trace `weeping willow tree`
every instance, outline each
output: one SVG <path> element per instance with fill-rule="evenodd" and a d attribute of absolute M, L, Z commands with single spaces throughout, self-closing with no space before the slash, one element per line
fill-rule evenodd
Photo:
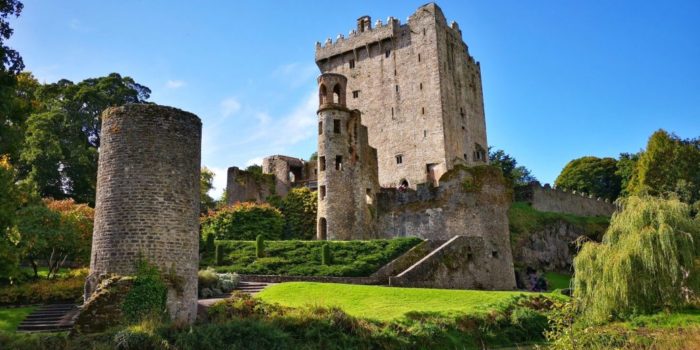
<path fill-rule="evenodd" d="M 601 243 L 586 242 L 574 261 L 575 272 L 574 287 L 575 296 L 579 300 L 584 319 L 597 323 L 624 318 L 632 315 L 654 312 L 664 309 L 671 310 L 680 308 L 694 301 L 700 289 L 700 220 L 693 220 L 689 206 L 677 200 L 632 196 L 620 201 L 623 210 L 613 215 L 610 225 Z"/>

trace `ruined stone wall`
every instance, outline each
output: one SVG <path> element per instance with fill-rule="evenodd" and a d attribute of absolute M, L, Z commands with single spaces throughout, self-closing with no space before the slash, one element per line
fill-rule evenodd
<path fill-rule="evenodd" d="M 348 77 L 347 94 L 347 108 L 361 110 L 364 124 L 369 128 L 369 144 L 377 149 L 379 180 L 383 187 L 394 187 L 406 179 L 414 190 L 417 184 L 436 180 L 454 164 L 454 158 L 467 158 L 464 163 L 471 164 L 484 162 L 474 159 L 475 143 L 487 149 L 479 66 L 467 52 L 456 24 L 448 27 L 441 9 L 434 4 L 428 4 L 419 8 L 403 26 L 397 19 L 390 17 L 385 25 L 378 20 L 374 28 L 359 26 L 347 38 L 340 36 L 335 43 L 329 40 L 322 46 L 319 42 L 316 48 L 316 61 L 321 72 L 339 73 Z"/>
<path fill-rule="evenodd" d="M 86 294 L 91 294 L 101 276 L 108 274 L 133 275 L 136 271 L 137 259 L 142 258 L 157 266 L 164 272 L 172 271 L 183 279 L 180 293 L 171 287 L 168 292 L 167 306 L 172 319 L 179 321 L 193 322 L 196 316 L 199 229 L 199 199 L 201 143 L 201 120 L 193 114 L 173 108 L 154 105 L 136 104 L 107 109 L 102 116 L 101 143 L 97 179 L 97 190 L 90 273 L 86 286 Z"/>
<path fill-rule="evenodd" d="M 378 235 L 385 238 L 413 236 L 426 239 L 447 241 L 456 236 L 481 237 L 483 243 L 471 245 L 474 259 L 488 261 L 489 267 L 483 267 L 484 274 L 475 274 L 474 286 L 489 286 L 489 283 L 497 283 L 500 289 L 510 289 L 505 287 L 515 283 L 507 213 L 511 199 L 503 178 L 499 170 L 489 166 L 467 167 L 459 165 L 441 177 L 439 187 L 419 186 L 417 191 L 411 190 L 404 192 L 392 189 L 382 189 L 378 201 Z M 488 279 L 499 280 L 492 282 Z"/>
<path fill-rule="evenodd" d="M 269 174 L 254 174 L 236 167 L 229 167 L 227 175 L 227 204 L 231 205 L 238 202 L 254 201 L 260 203 L 265 201 L 271 195 L 275 194 L 277 181 L 273 175 Z"/>
<path fill-rule="evenodd" d="M 518 190 L 516 194 L 516 200 L 529 202 L 534 209 L 545 212 L 551 212 L 568 213 L 583 216 L 611 216 L 615 209 L 615 205 L 611 203 L 606 199 L 596 198 L 591 195 L 558 189 L 552 188 L 549 185 L 541 186 L 539 182 L 532 182 L 527 186 Z"/>
<path fill-rule="evenodd" d="M 452 289 L 512 290 L 516 288 L 512 265 L 510 266 L 499 261 L 500 257 L 489 254 L 487 245 L 483 237 L 471 236 L 455 236 L 412 266 L 397 276 L 388 278 L 391 286 L 399 286 Z"/>
<path fill-rule="evenodd" d="M 367 128 L 363 126 L 359 111 L 351 111 L 343 106 L 346 78 L 341 75 L 333 74 L 324 74 L 319 77 L 320 104 L 318 112 L 319 131 L 318 142 L 318 191 L 317 238 L 339 240 L 375 238 L 374 223 L 375 213 L 373 199 L 379 189 L 377 177 L 376 151 L 367 144 Z M 334 90 L 338 92 L 334 100 L 332 96 Z"/>
<path fill-rule="evenodd" d="M 280 155 L 273 155 L 263 159 L 262 169 L 264 174 L 271 174 L 275 176 L 276 180 L 275 189 L 275 193 L 280 196 L 285 197 L 296 181 L 303 181 L 307 177 L 305 173 L 306 168 L 304 160 L 296 158 Z"/>

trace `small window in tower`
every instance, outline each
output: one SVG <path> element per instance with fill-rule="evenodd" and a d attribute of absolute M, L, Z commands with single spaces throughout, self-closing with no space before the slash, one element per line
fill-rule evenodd
<path fill-rule="evenodd" d="M 358 98 L 360 93 L 360 91 L 358 90 L 356 90 L 352 92 L 353 99 L 354 98 Z"/>
<path fill-rule="evenodd" d="M 394 109 L 392 106 L 391 111 L 391 116 L 394 117 Z"/>
<path fill-rule="evenodd" d="M 355 61 L 354 59 L 350 59 L 349 62 L 349 68 L 351 69 L 355 68 Z"/>
<path fill-rule="evenodd" d="M 423 35 L 426 35 L 426 30 L 427 29 L 423 28 Z"/>
<path fill-rule="evenodd" d="M 421 56 L 422 55 L 418 54 L 418 62 L 421 62 Z"/>
<path fill-rule="evenodd" d="M 373 204 L 372 193 L 371 189 L 369 188 L 367 188 L 366 191 L 366 204 L 370 205 Z"/>
<path fill-rule="evenodd" d="M 318 134 L 320 135 L 322 134 L 323 126 L 323 122 L 321 121 L 319 121 L 318 126 Z"/>
<path fill-rule="evenodd" d="M 341 171 L 342 171 L 342 156 L 337 155 L 335 159 L 335 169 Z"/>
<path fill-rule="evenodd" d="M 386 50 L 385 53 L 385 57 L 388 58 L 389 58 L 391 54 L 391 50 Z"/>
<path fill-rule="evenodd" d="M 399 90 L 399 86 L 397 85 L 395 85 L 395 90 L 398 94 Z"/>
<path fill-rule="evenodd" d="M 466 130 L 465 126 L 460 127 L 463 129 L 461 130 Z"/>
<path fill-rule="evenodd" d="M 396 155 L 396 163 L 398 164 L 402 164 L 403 160 L 402 155 Z"/>
<path fill-rule="evenodd" d="M 314 175 L 317 175 L 318 174 L 318 170 L 316 169 L 314 169 Z"/>
<path fill-rule="evenodd" d="M 422 107 L 421 110 L 421 112 L 424 116 L 425 112 L 425 107 Z"/>
<path fill-rule="evenodd" d="M 319 189 L 320 200 L 324 200 L 326 195 L 326 186 L 320 186 Z"/>
<path fill-rule="evenodd" d="M 464 159 L 467 160 L 468 160 L 467 154 L 465 154 L 467 153 L 463 154 Z"/>
<path fill-rule="evenodd" d="M 498 255 L 498 251 L 492 251 L 492 257 L 494 258 L 498 258 L 499 254 Z"/>
<path fill-rule="evenodd" d="M 424 130 L 424 138 L 427 137 L 427 130 Z"/>
<path fill-rule="evenodd" d="M 419 85 L 419 89 L 422 90 L 423 89 L 423 85 L 421 82 Z"/>
<path fill-rule="evenodd" d="M 394 76 L 398 75 L 397 74 L 397 70 L 395 68 L 394 72 Z"/>
<path fill-rule="evenodd" d="M 325 171 L 326 169 L 326 161 L 325 156 L 320 156 L 319 159 L 319 165 L 320 171 Z"/>
<path fill-rule="evenodd" d="M 333 127 L 334 133 L 338 134 L 341 133 L 341 127 L 340 120 L 338 119 L 334 119 L 333 122 Z"/>

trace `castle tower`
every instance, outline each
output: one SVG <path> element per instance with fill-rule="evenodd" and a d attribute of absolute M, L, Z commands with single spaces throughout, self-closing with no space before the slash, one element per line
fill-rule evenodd
<path fill-rule="evenodd" d="M 385 23 L 378 19 L 373 27 L 369 16 L 360 17 L 355 28 L 347 38 L 340 35 L 336 41 L 327 40 L 324 45 L 316 43 L 315 60 L 321 72 L 342 74 L 347 77 L 348 108 L 359 110 L 369 131 L 369 144 L 378 150 L 379 174 L 380 184 L 385 187 L 407 184 L 415 189 L 417 184 L 429 182 L 436 184 L 442 174 L 457 164 L 477 165 L 487 163 L 487 142 L 480 65 L 469 53 L 458 25 L 454 22 L 448 25 L 442 10 L 433 2 L 422 6 L 404 24 L 390 16 Z"/>
<path fill-rule="evenodd" d="M 318 78 L 319 92 L 318 127 L 318 191 L 317 238 L 321 240 L 331 239 L 336 240 L 364 239 L 375 238 L 374 219 L 376 215 L 374 199 L 379 189 L 377 176 L 376 150 L 368 146 L 367 128 L 361 124 L 360 112 L 356 110 L 351 111 L 346 106 L 346 90 L 347 78 L 338 74 L 323 74 Z"/>
<path fill-rule="evenodd" d="M 102 138 L 98 168 L 97 191 L 90 271 L 86 284 L 86 299 L 93 293 L 102 276 L 110 274 L 135 275 L 138 260 L 143 259 L 159 267 L 163 273 L 173 273 L 182 278 L 182 285 L 168 288 L 167 307 L 172 320 L 180 322 L 195 322 L 197 307 L 197 284 L 199 233 L 199 199 L 201 140 L 201 121 L 196 115 L 173 108 L 154 105 L 134 104 L 105 110 L 102 115 Z"/>

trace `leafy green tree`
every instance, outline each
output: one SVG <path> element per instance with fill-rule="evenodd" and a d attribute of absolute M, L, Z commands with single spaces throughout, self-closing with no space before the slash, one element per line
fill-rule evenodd
<path fill-rule="evenodd" d="M 630 182 L 633 176 L 640 153 L 621 153 L 617 162 L 617 169 L 615 174 L 620 177 L 621 183 L 621 187 L 620 196 L 625 197 L 629 196 L 628 187 Z"/>
<path fill-rule="evenodd" d="M 514 186 L 522 186 L 537 180 L 531 173 L 531 171 L 524 166 L 518 166 L 516 159 L 499 149 L 494 151 L 493 148 L 489 147 L 489 160 L 491 164 L 500 168 L 506 180 L 510 182 Z"/>
<path fill-rule="evenodd" d="M 17 84 L 17 76 L 24 68 L 24 63 L 19 53 L 6 45 L 6 41 L 11 37 L 14 32 L 7 20 L 10 16 L 18 17 L 23 9 L 23 4 L 16 0 L 0 0 L 0 155 L 7 154 L 15 161 L 17 157 L 17 148 L 21 139 L 21 117 L 15 114 L 13 110 L 15 93 L 15 88 Z"/>
<path fill-rule="evenodd" d="M 210 210 L 213 210 L 216 206 L 216 201 L 208 194 L 210 190 L 214 188 L 213 181 L 215 175 L 212 171 L 205 167 L 202 167 L 200 174 L 200 211 L 202 214 L 206 213 Z"/>
<path fill-rule="evenodd" d="M 700 255 L 700 222 L 691 217 L 690 206 L 675 199 L 631 196 L 621 200 L 622 211 L 613 215 L 610 225 L 601 243 L 589 242 L 584 244 L 574 260 L 575 275 L 574 282 L 574 295 L 580 302 L 580 309 L 586 319 L 595 323 L 602 323 L 614 319 L 624 319 L 632 315 L 678 309 L 687 305 L 700 290 L 700 266 L 697 262 Z"/>
<path fill-rule="evenodd" d="M 286 239 L 293 239 L 312 240 L 316 235 L 317 198 L 317 193 L 312 191 L 305 187 L 293 188 L 281 202 L 279 208 L 284 216 L 285 224 L 285 233 L 284 235 Z"/>
<path fill-rule="evenodd" d="M 77 84 L 67 80 L 61 80 L 56 83 L 41 86 L 35 91 L 36 99 L 41 102 L 37 112 L 29 116 L 26 123 L 25 140 L 20 155 L 20 174 L 37 187 L 42 197 L 51 197 L 59 199 L 72 198 L 79 202 L 94 204 L 96 180 L 97 159 L 100 140 L 101 112 L 108 107 L 134 103 L 143 103 L 150 95 L 150 89 L 137 83 L 132 78 L 113 73 L 105 77 L 87 79 Z"/>
<path fill-rule="evenodd" d="M 627 189 L 630 194 L 642 194 L 646 193 L 657 196 L 675 194 L 684 202 L 691 203 L 700 200 L 700 139 L 683 140 L 678 137 L 663 130 L 657 130 L 650 138 L 645 149 L 639 157 L 634 172 Z"/>
<path fill-rule="evenodd" d="M 16 246 L 18 239 L 14 226 L 16 219 L 16 211 L 20 204 L 18 189 L 14 182 L 14 171 L 7 156 L 2 156 L 0 159 L 0 279 L 5 279 L 17 276 L 20 256 Z"/>
<path fill-rule="evenodd" d="M 564 168 L 555 181 L 555 185 L 560 188 L 564 188 L 595 195 L 593 196 L 614 200 L 619 196 L 621 188 L 621 178 L 617 173 L 618 169 L 616 160 L 612 158 L 600 158 L 589 156 L 571 160 Z"/>
<path fill-rule="evenodd" d="M 76 238 L 73 231 L 66 228 L 61 221 L 61 217 L 59 213 L 52 211 L 43 205 L 31 205 L 22 208 L 17 212 L 18 216 L 17 228 L 20 236 L 19 245 L 24 256 L 31 264 L 34 270 L 35 277 L 38 277 L 38 267 L 41 265 L 49 266 L 50 270 L 48 277 L 51 277 L 51 271 L 56 266 L 60 266 L 67 258 L 74 247 L 76 242 Z"/>

